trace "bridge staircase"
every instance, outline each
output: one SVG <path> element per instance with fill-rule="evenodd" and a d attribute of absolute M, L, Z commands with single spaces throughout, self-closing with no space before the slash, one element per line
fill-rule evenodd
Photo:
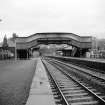
<path fill-rule="evenodd" d="M 73 47 L 72 51 L 71 56 L 75 56 L 76 52 L 77 52 L 77 48 L 75 47 Z"/>

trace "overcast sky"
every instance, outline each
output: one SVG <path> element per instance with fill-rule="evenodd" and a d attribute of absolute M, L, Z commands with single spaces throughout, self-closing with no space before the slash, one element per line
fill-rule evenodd
<path fill-rule="evenodd" d="M 90 36 L 91 35 L 96 36 L 101 38 L 105 38 L 105 0 L 0 0 L 0 19 L 2 19 L 2 21 L 0 23 L 0 42 L 6 33 L 8 38 L 9 37 L 13 35 L 11 34 L 14 32 L 18 34 L 20 36 L 28 36 L 35 33 L 40 32 L 68 32 L 77 34 L 83 36 L 81 35 L 86 35 Z"/>

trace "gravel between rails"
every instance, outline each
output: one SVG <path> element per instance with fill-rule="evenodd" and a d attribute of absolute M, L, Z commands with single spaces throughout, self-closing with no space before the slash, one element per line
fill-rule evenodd
<path fill-rule="evenodd" d="M 20 60 L 15 61 L 0 61 L 0 105 L 25 105 L 29 95 L 29 92 L 32 81 L 32 79 L 34 75 L 35 70 L 36 68 L 37 60 Z"/>

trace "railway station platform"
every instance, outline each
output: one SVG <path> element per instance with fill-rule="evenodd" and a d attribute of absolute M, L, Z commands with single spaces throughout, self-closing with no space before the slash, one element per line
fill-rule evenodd
<path fill-rule="evenodd" d="M 29 97 L 27 101 L 26 105 L 55 105 L 55 102 L 53 97 L 53 93 L 52 93 L 48 78 L 43 64 L 40 58 L 37 58 L 38 61 L 37 64 L 35 73 L 31 87 Z"/>

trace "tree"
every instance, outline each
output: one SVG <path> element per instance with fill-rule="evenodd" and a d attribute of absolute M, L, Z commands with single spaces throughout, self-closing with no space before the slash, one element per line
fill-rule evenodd
<path fill-rule="evenodd" d="M 2 46 L 3 48 L 7 48 L 8 46 L 6 34 L 4 37 Z"/>

